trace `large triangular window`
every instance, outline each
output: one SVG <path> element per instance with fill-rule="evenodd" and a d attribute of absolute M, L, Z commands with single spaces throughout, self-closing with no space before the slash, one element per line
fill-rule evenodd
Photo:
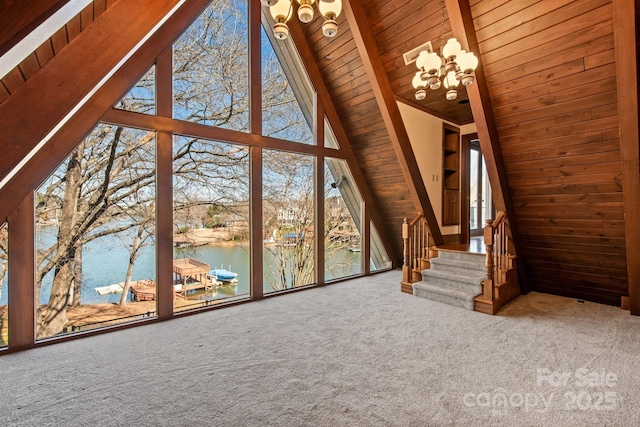
<path fill-rule="evenodd" d="M 264 31 L 264 21 L 261 33 L 262 74 L 262 135 L 307 144 L 314 144 L 312 129 L 313 125 L 313 89 L 299 59 L 298 54 L 291 40 L 276 40 L 271 31 Z"/>

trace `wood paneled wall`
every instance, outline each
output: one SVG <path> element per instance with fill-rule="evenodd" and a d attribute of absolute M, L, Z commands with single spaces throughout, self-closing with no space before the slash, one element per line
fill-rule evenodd
<path fill-rule="evenodd" d="M 627 267 L 617 99 L 611 0 L 555 1 L 471 1 L 471 8 L 503 154 L 526 261 L 532 284 L 535 290 L 616 305 L 620 305 L 620 297 L 627 294 Z"/>

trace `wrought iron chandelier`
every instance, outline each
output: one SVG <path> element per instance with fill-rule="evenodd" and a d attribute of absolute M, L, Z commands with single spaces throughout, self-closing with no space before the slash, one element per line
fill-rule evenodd
<path fill-rule="evenodd" d="M 287 38 L 289 34 L 289 30 L 286 23 L 291 17 L 293 13 L 293 5 L 295 2 L 299 3 L 297 14 L 300 21 L 304 23 L 310 23 L 314 18 L 314 10 L 312 6 L 316 0 L 260 0 L 263 5 L 269 7 L 270 12 L 275 22 L 273 31 L 276 38 L 283 40 Z M 319 0 L 317 1 L 319 12 L 325 19 L 322 26 L 323 34 L 327 37 L 333 37 L 337 34 L 338 26 L 336 20 L 342 10 L 342 0 Z"/>
<path fill-rule="evenodd" d="M 475 81 L 473 73 L 478 64 L 478 58 L 471 52 L 464 51 L 456 38 L 450 38 L 445 45 L 444 42 L 445 5 L 443 0 L 441 4 L 442 8 L 441 44 L 442 49 L 441 56 L 430 50 L 422 50 L 416 60 L 417 71 L 412 80 L 412 85 L 416 90 L 415 94 L 416 100 L 424 100 L 427 95 L 427 87 L 433 90 L 437 90 L 443 85 L 447 89 L 446 100 L 455 100 L 457 96 L 457 88 L 460 82 L 465 86 L 470 85 Z"/>

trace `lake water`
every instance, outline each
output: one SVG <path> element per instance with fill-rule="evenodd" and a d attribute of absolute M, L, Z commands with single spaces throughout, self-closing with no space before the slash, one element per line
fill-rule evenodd
<path fill-rule="evenodd" d="M 81 300 L 82 304 L 114 303 L 119 301 L 121 294 L 99 295 L 94 288 L 123 282 L 125 279 L 129 256 L 128 247 L 129 242 L 114 236 L 107 236 L 91 242 L 83 248 L 83 284 Z M 190 257 L 208 263 L 212 269 L 222 267 L 238 274 L 238 285 L 219 288 L 214 298 L 219 299 L 249 294 L 249 284 L 250 270 L 248 245 L 217 245 L 192 248 L 174 249 L 174 258 Z M 357 274 L 361 272 L 360 261 L 361 253 L 354 253 L 344 249 L 340 249 L 329 256 L 325 265 L 337 268 L 327 268 L 325 272 L 326 280 Z M 141 249 L 141 253 L 135 264 L 132 280 L 150 279 L 155 280 L 155 247 L 149 246 Z M 39 247 L 46 247 L 54 242 L 56 229 L 52 227 L 40 227 L 38 231 Z M 40 301 L 43 305 L 48 302 L 53 271 L 43 279 Z M 3 282 L 0 305 L 7 305 L 7 285 Z M 190 299 L 210 299 L 212 295 L 203 293 L 188 297 Z M 264 253 L 265 270 L 272 256 L 266 249 Z M 264 288 L 265 293 L 273 290 L 266 282 Z"/>

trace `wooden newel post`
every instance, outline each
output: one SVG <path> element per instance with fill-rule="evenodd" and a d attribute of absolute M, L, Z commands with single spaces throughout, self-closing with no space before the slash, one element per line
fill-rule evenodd
<path fill-rule="evenodd" d="M 491 301 L 494 301 L 494 263 L 493 250 L 494 242 L 493 219 L 487 219 L 484 229 L 484 241 L 486 248 L 486 259 L 485 263 L 487 279 L 483 291 L 485 298 Z"/>
<path fill-rule="evenodd" d="M 409 233 L 410 235 L 408 218 L 404 218 L 402 228 L 403 250 L 403 282 L 407 283 L 411 283 L 411 273 L 410 256 Z"/>

